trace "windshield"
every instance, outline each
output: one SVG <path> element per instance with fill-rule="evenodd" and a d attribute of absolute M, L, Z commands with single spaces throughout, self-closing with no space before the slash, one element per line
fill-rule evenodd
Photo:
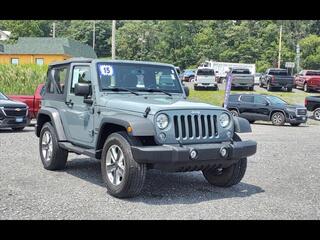
<path fill-rule="evenodd" d="M 5 95 L 0 92 L 0 100 L 7 100 L 8 99 Z"/>
<path fill-rule="evenodd" d="M 283 100 L 277 97 L 273 96 L 266 96 L 267 99 L 273 104 L 286 104 L 288 103 Z"/>
<path fill-rule="evenodd" d="M 287 70 L 270 70 L 269 73 L 269 75 L 288 75 L 288 74 Z"/>
<path fill-rule="evenodd" d="M 106 91 L 111 90 L 114 88 L 124 88 L 129 89 L 135 91 L 141 91 L 153 89 L 154 90 L 160 90 L 173 93 L 182 93 L 182 89 L 178 77 L 176 76 L 175 69 L 169 66 L 164 66 L 148 64 L 124 63 L 97 63 L 100 86 L 102 91 Z"/>
<path fill-rule="evenodd" d="M 197 75 L 207 76 L 211 76 L 215 75 L 214 70 L 212 69 L 200 69 L 197 71 Z"/>
<path fill-rule="evenodd" d="M 320 75 L 320 71 L 307 71 L 306 74 L 308 76 L 319 76 Z"/>
<path fill-rule="evenodd" d="M 233 71 L 232 69 L 232 74 L 250 74 L 250 73 L 249 69 L 234 69 Z"/>

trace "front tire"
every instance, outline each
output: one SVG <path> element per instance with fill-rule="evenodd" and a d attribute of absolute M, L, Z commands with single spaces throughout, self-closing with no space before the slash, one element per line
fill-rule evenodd
<path fill-rule="evenodd" d="M 307 83 L 304 83 L 303 89 L 305 92 L 309 92 L 309 89 Z"/>
<path fill-rule="evenodd" d="M 242 158 L 236 163 L 226 168 L 216 169 L 218 168 L 210 168 L 202 171 L 203 174 L 206 180 L 212 185 L 220 187 L 230 187 L 239 183 L 242 179 L 243 178 L 246 171 L 247 165 L 247 158 Z M 241 138 L 237 135 L 235 133 L 234 137 L 234 141 L 241 141 Z"/>
<path fill-rule="evenodd" d="M 268 82 L 267 85 L 267 91 L 272 91 L 272 88 L 270 82 Z"/>
<path fill-rule="evenodd" d="M 239 112 L 237 110 L 233 109 L 229 111 L 231 112 L 231 113 L 234 117 L 238 117 L 239 116 Z"/>
<path fill-rule="evenodd" d="M 132 141 L 129 137 L 126 132 L 118 132 L 110 135 L 107 139 L 102 150 L 101 165 L 102 177 L 105 184 L 109 193 L 113 196 L 120 198 L 128 198 L 133 197 L 139 194 L 143 187 L 145 179 L 147 169 L 145 164 L 140 164 L 135 161 L 132 154 L 131 149 Z"/>
<path fill-rule="evenodd" d="M 40 133 L 39 144 L 40 157 L 42 162 L 45 169 L 50 170 L 60 170 L 65 168 L 68 156 L 68 151 L 65 151 L 67 150 L 61 148 L 58 144 L 58 139 L 55 130 L 52 125 L 48 122 L 47 121 L 42 128 Z"/>
<path fill-rule="evenodd" d="M 285 117 L 283 113 L 281 112 L 277 112 L 273 113 L 271 118 L 272 124 L 277 126 L 281 126 L 285 124 Z"/>

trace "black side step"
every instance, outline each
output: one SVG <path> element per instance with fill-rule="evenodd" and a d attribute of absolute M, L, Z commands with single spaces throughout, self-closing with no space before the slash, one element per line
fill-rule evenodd
<path fill-rule="evenodd" d="M 73 145 L 72 143 L 68 142 L 59 142 L 59 146 L 64 149 L 77 154 L 82 154 L 88 156 L 92 158 L 96 158 L 96 151 L 93 149 L 88 149 Z"/>

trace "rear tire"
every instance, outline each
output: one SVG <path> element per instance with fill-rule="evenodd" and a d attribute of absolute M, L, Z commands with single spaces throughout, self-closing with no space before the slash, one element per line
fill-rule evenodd
<path fill-rule="evenodd" d="M 318 108 L 314 110 L 313 115 L 314 119 L 318 121 L 320 121 L 320 108 Z"/>
<path fill-rule="evenodd" d="M 272 88 L 270 82 L 268 82 L 267 85 L 267 91 L 272 91 Z"/>
<path fill-rule="evenodd" d="M 135 161 L 132 154 L 130 146 L 134 144 L 132 139 L 128 136 L 126 132 L 118 132 L 110 135 L 107 139 L 104 145 L 102 152 L 101 163 L 101 167 L 102 177 L 105 184 L 110 195 L 114 196 L 118 198 L 128 198 L 133 197 L 139 194 L 143 187 L 146 175 L 146 164 L 140 164 Z"/>
<path fill-rule="evenodd" d="M 285 124 L 285 117 L 283 113 L 281 112 L 276 112 L 272 114 L 271 119 L 273 125 L 277 126 L 281 126 Z"/>
<path fill-rule="evenodd" d="M 230 187 L 239 183 L 242 179 L 243 178 L 246 171 L 247 165 L 247 158 L 242 158 L 236 163 L 226 168 L 219 169 L 215 168 L 210 168 L 202 171 L 203 174 L 206 180 L 212 185 L 220 187 Z M 241 140 L 239 136 L 235 134 L 234 137 L 234 141 L 241 141 Z"/>
<path fill-rule="evenodd" d="M 68 151 L 65 151 L 67 150 L 61 148 L 58 144 L 58 140 L 54 127 L 48 122 L 46 123 L 45 123 L 41 130 L 39 140 L 39 145 L 40 157 L 42 162 L 45 169 L 50 170 L 60 170 L 65 168 L 68 156 Z"/>
<path fill-rule="evenodd" d="M 233 116 L 238 117 L 239 115 L 238 111 L 234 109 L 230 110 L 230 111 Z"/>

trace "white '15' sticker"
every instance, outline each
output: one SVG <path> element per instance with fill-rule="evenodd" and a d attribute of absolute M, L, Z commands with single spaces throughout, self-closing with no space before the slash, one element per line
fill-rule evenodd
<path fill-rule="evenodd" d="M 102 75 L 108 76 L 112 76 L 113 74 L 113 70 L 112 66 L 108 65 L 100 65 L 100 71 Z"/>

